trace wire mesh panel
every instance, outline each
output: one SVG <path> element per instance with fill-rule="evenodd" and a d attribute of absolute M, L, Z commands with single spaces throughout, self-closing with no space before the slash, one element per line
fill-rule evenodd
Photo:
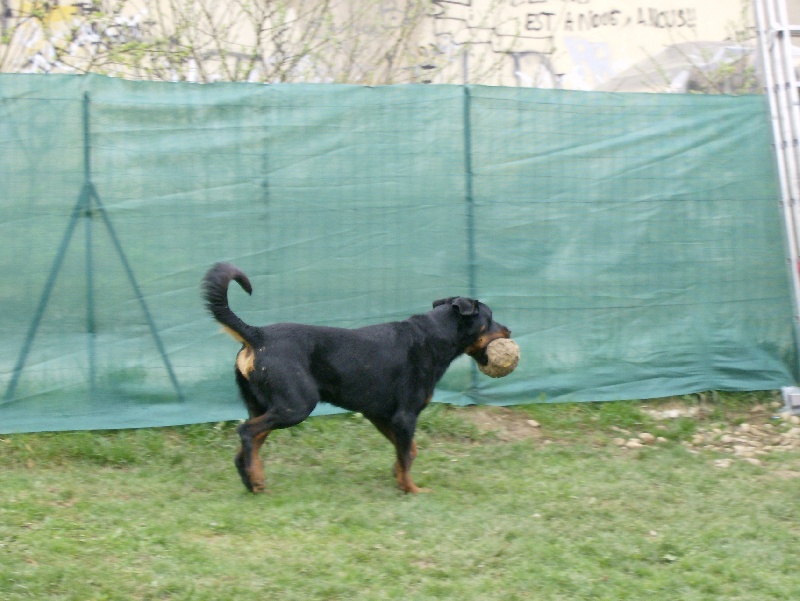
<path fill-rule="evenodd" d="M 530 377 L 481 384 L 482 394 L 498 401 L 529 398 L 585 400 L 649 398 L 705 389 L 761 389 L 792 378 L 795 363 L 774 176 L 769 154 L 769 136 L 762 97 L 580 93 L 483 87 L 473 92 L 473 132 L 477 142 L 475 154 L 477 192 L 478 290 L 496 306 L 518 311 L 510 322 L 525 325 L 515 331 Z"/>
<path fill-rule="evenodd" d="M 252 325 L 289 321 L 351 327 L 398 319 L 428 310 L 433 299 L 472 293 L 488 303 L 522 346 L 522 363 L 512 375 L 496 381 L 478 375 L 468 358 L 456 360 L 437 391 L 437 401 L 504 403 L 651 397 L 709 389 L 757 389 L 778 387 L 794 380 L 795 352 L 765 108 L 762 98 L 602 94 L 458 86 L 208 85 L 132 82 L 99 77 L 1 75 L 0 80 L 0 263 L 4 279 L 0 294 L 0 431 L 167 425 L 244 417 L 231 375 L 236 346 L 205 313 L 198 289 L 203 272 L 216 260 L 233 261 L 252 278 L 254 297 L 232 288 L 231 307 Z"/>

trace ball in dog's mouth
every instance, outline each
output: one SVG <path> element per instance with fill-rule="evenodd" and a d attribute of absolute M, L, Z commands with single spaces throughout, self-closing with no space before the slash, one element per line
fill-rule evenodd
<path fill-rule="evenodd" d="M 520 357 L 520 350 L 518 344 L 511 339 L 505 338 L 501 338 L 492 341 L 486 346 L 485 353 L 488 360 L 485 366 L 478 362 L 478 366 L 481 372 L 491 377 L 496 378 L 507 376 L 517 367 Z"/>

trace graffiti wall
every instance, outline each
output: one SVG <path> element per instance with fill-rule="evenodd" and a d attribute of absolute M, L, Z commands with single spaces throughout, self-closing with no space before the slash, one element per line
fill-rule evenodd
<path fill-rule="evenodd" d="M 240 80 L 273 82 L 288 81 L 358 83 L 464 83 L 587 90 L 618 89 L 626 91 L 686 91 L 693 70 L 712 69 L 747 59 L 752 66 L 753 15 L 749 0 L 457 0 L 258 0 L 234 0 L 225 4 L 204 0 L 168 4 L 164 0 L 32 1 L 6 1 L 1 15 L 0 70 L 14 72 L 99 72 L 121 77 L 194 81 Z"/>
<path fill-rule="evenodd" d="M 718 50 L 712 44 L 725 41 L 737 43 L 753 36 L 750 3 L 739 0 L 641 0 L 434 0 L 435 8 L 433 34 L 442 53 L 461 57 L 459 64 L 453 64 L 449 76 L 469 81 L 485 79 L 489 72 L 494 84 L 591 90 L 599 88 L 638 64 L 655 58 L 667 48 L 699 42 L 712 42 L 710 55 Z"/>

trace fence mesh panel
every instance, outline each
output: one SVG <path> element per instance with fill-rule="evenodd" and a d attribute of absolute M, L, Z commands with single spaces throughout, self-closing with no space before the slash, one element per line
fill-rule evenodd
<path fill-rule="evenodd" d="M 237 346 L 205 313 L 198 289 L 201 276 L 214 261 L 231 260 L 253 280 L 254 297 L 232 288 L 231 305 L 249 323 L 299 322 L 355 327 L 425 312 L 435 298 L 473 294 L 488 303 L 522 348 L 522 363 L 512 375 L 495 381 L 478 374 L 467 357 L 454 362 L 437 391 L 437 401 L 500 403 L 648 398 L 710 389 L 749 390 L 774 388 L 794 382 L 797 362 L 765 102 L 758 96 L 630 95 L 484 87 L 192 84 L 131 82 L 94 76 L 0 75 L 0 263 L 4 280 L 0 292 L 0 428 L 1 432 L 167 425 L 244 417 L 231 374 Z"/>

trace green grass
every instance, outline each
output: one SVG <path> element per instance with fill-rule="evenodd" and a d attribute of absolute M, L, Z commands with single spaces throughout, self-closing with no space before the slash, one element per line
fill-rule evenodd
<path fill-rule="evenodd" d="M 536 419 L 542 426 L 535 436 L 509 443 L 479 429 L 465 411 L 436 405 L 424 413 L 418 436 L 420 454 L 413 470 L 417 484 L 435 489 L 431 495 L 407 496 L 394 489 L 389 445 L 366 420 L 353 416 L 315 418 L 293 429 L 272 434 L 263 451 L 271 494 L 256 496 L 245 492 L 231 463 L 237 444 L 233 423 L 152 430 L 0 436 L 0 599 L 185 599 L 376 600 L 387 599 L 530 600 L 792 600 L 800 598 L 796 559 L 800 541 L 800 477 L 800 452 L 772 454 L 759 466 L 736 460 L 727 470 L 713 466 L 720 453 L 693 452 L 682 445 L 699 423 L 687 417 L 659 424 L 641 410 L 642 403 L 609 403 L 592 405 L 534 405 L 518 408 L 520 419 Z M 768 394 L 683 398 L 682 403 L 717 404 L 707 419 L 739 423 L 754 404 L 772 401 Z M 611 441 L 620 430 L 656 430 L 669 442 L 636 452 L 619 449 Z"/>

